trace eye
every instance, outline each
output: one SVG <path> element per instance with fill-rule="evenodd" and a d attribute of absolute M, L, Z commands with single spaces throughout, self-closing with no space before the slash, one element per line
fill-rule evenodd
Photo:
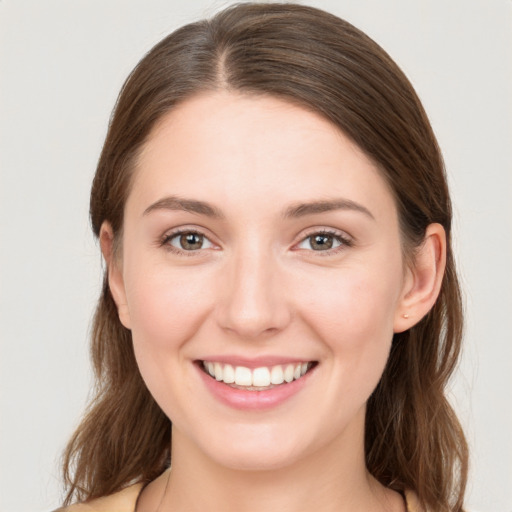
<path fill-rule="evenodd" d="M 300 249 L 312 250 L 318 252 L 323 252 L 337 249 L 342 246 L 349 246 L 350 242 L 349 240 L 337 233 L 323 232 L 313 233 L 300 242 L 297 247 Z"/>
<path fill-rule="evenodd" d="M 165 238 L 164 243 L 169 245 L 174 248 L 181 251 L 196 251 L 202 249 L 212 248 L 213 246 L 212 242 L 202 234 L 194 231 L 185 231 L 187 232 L 174 233 Z"/>

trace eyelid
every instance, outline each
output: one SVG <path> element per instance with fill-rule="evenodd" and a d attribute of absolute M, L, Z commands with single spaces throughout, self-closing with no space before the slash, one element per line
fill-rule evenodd
<path fill-rule="evenodd" d="M 293 245 L 292 249 L 297 250 L 306 251 L 321 256 L 326 256 L 335 254 L 345 249 L 354 245 L 354 238 L 343 231 L 334 228 L 316 227 L 308 229 L 300 235 L 300 239 Z M 314 235 L 325 235 L 335 237 L 341 244 L 337 247 L 321 251 L 315 251 L 312 249 L 307 249 L 299 248 L 298 245 Z"/>
<path fill-rule="evenodd" d="M 159 238 L 158 242 L 161 247 L 163 247 L 170 252 L 181 255 L 190 256 L 197 256 L 204 253 L 204 251 L 211 250 L 216 250 L 220 247 L 213 241 L 211 236 L 206 234 L 205 230 L 196 227 L 180 226 L 167 231 Z M 209 242 L 213 247 L 203 248 L 195 250 L 184 250 L 174 246 L 169 243 L 173 238 L 183 234 L 196 234 L 201 236 Z"/>
<path fill-rule="evenodd" d="M 179 226 L 165 232 L 158 241 L 159 245 L 174 253 L 187 256 L 197 256 L 208 250 L 217 250 L 220 248 L 218 244 L 212 240 L 212 236 L 206 233 L 207 230 L 193 226 Z M 317 227 L 311 227 L 301 234 L 297 241 L 292 245 L 292 250 L 297 250 L 306 251 L 321 256 L 328 256 L 336 253 L 354 245 L 354 238 L 344 231 L 335 228 Z M 200 235 L 209 241 L 213 247 L 188 251 L 180 249 L 168 243 L 171 239 L 179 235 L 188 233 L 196 234 Z M 310 250 L 296 247 L 308 238 L 315 235 L 327 235 L 336 238 L 341 244 L 337 247 L 321 251 Z"/>

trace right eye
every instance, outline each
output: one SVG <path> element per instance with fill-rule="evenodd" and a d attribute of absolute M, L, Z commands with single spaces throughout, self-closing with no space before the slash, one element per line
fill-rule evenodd
<path fill-rule="evenodd" d="M 310 235 L 303 240 L 298 246 L 299 248 L 304 249 L 309 249 L 315 251 L 320 251 L 324 252 L 329 250 L 338 248 L 344 244 L 344 240 L 339 239 L 342 238 L 329 233 L 318 233 L 316 234 Z"/>
<path fill-rule="evenodd" d="M 165 238 L 164 243 L 169 245 L 179 251 L 196 251 L 202 249 L 212 248 L 213 246 L 212 242 L 202 234 L 192 231 L 183 232 L 171 234 Z"/>

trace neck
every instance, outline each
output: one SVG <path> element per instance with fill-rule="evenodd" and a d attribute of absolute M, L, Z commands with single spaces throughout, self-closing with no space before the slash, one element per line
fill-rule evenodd
<path fill-rule="evenodd" d="M 403 511 L 403 503 L 397 494 L 383 487 L 370 476 L 366 470 L 364 456 L 364 441 L 361 435 L 348 435 L 334 441 L 311 454 L 284 467 L 261 470 L 243 470 L 228 468 L 218 464 L 202 452 L 186 437 L 173 428 L 172 459 L 172 468 L 168 477 L 164 476 L 148 487 L 146 496 L 142 496 L 140 512 L 191 512 L 195 511 L 252 512 L 256 510 L 278 510 L 282 512 L 293 512 L 317 510 L 343 512 L 363 511 L 368 512 Z M 350 444 L 343 440 L 349 438 Z"/>

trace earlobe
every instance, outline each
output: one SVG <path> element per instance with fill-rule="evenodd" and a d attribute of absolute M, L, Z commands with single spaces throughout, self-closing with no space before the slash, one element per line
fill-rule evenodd
<path fill-rule="evenodd" d="M 396 309 L 394 325 L 394 333 L 403 332 L 416 324 L 428 313 L 435 303 L 440 292 L 446 264 L 446 234 L 444 229 L 440 224 L 434 223 L 428 226 L 423 243 L 415 252 L 414 260 L 408 269 L 404 282 L 402 296 Z"/>
<path fill-rule="evenodd" d="M 101 226 L 99 238 L 102 252 L 107 267 L 108 279 L 110 291 L 118 310 L 119 318 L 124 327 L 131 329 L 130 317 L 128 308 L 120 259 L 116 256 L 114 248 L 114 236 L 112 228 L 109 222 L 105 221 Z"/>

